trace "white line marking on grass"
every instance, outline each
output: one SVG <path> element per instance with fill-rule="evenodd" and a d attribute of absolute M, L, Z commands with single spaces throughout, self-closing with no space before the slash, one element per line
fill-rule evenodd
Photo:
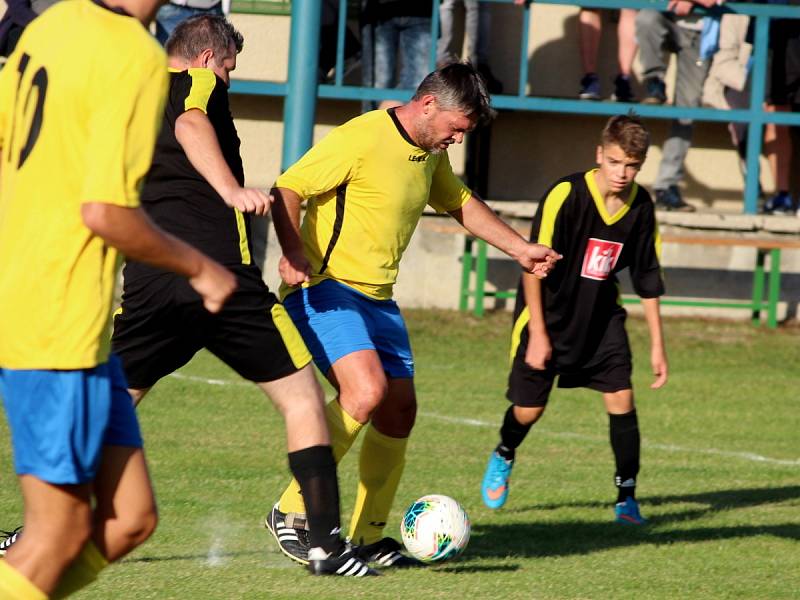
<path fill-rule="evenodd" d="M 714 455 L 772 464 L 792 466 L 800 466 L 800 460 L 782 459 L 772 458 L 749 452 L 742 452 L 728 451 L 711 448 L 700 449 L 683 447 L 675 445 L 648 442 L 642 441 L 643 447 L 673 452 L 692 453 Z M 430 418 L 442 421 L 479 427 L 488 427 L 499 428 L 499 423 L 491 423 L 474 419 L 448 416 L 425 412 L 419 412 L 419 416 Z M 539 434 L 555 437 L 568 438 L 596 442 L 607 442 L 606 438 L 569 432 L 555 432 L 543 430 L 539 430 Z"/>
<path fill-rule="evenodd" d="M 735 458 L 756 462 L 789 466 L 800 466 L 800 460 L 778 459 L 765 456 L 750 452 L 743 452 L 729 451 L 711 448 L 691 448 L 668 444 L 655 443 L 642 441 L 643 447 L 672 452 L 703 454 Z M 435 419 L 441 421 L 479 427 L 499 427 L 499 423 L 492 423 L 475 419 L 449 416 L 426 412 L 418 412 L 419 416 Z M 221 386 L 229 385 L 248 386 L 253 385 L 248 382 L 205 378 L 174 372 L 170 376 L 179 379 Z M 570 438 L 595 442 L 606 442 L 606 438 L 569 432 L 553 432 L 539 429 L 539 434 L 555 437 Z"/>

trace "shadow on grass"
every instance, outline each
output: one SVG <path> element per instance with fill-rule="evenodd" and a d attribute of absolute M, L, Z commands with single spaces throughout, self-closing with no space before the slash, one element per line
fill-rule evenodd
<path fill-rule="evenodd" d="M 119 563 L 152 563 L 176 561 L 200 561 L 209 559 L 208 553 L 197 553 L 195 554 L 172 555 L 158 556 L 142 556 L 122 559 Z M 246 556 L 261 555 L 266 553 L 263 551 L 238 551 L 236 552 L 221 552 L 214 556 L 216 558 L 223 559 Z"/>
<path fill-rule="evenodd" d="M 800 523 L 796 522 L 773 525 L 754 526 L 703 527 L 688 529 L 664 529 L 670 525 L 695 520 L 725 510 L 765 505 L 800 498 L 800 486 L 715 491 L 695 494 L 662 496 L 644 499 L 643 506 L 667 506 L 673 504 L 705 504 L 705 508 L 694 508 L 687 510 L 677 507 L 674 513 L 655 516 L 646 527 L 625 526 L 610 522 L 573 521 L 556 523 L 473 524 L 469 554 L 482 557 L 518 556 L 537 557 L 583 554 L 626 546 L 733 539 L 767 535 L 800 541 Z M 531 512 L 569 507 L 590 508 L 608 507 L 606 503 L 574 503 L 531 505 L 527 510 Z M 514 513 L 524 512 L 518 508 Z"/>
<path fill-rule="evenodd" d="M 485 565 L 453 564 L 446 567 L 432 569 L 437 572 L 452 573 L 468 573 L 472 574 L 487 573 L 510 572 L 517 571 L 521 567 L 517 564 L 510 565 L 506 564 L 500 565 Z"/>

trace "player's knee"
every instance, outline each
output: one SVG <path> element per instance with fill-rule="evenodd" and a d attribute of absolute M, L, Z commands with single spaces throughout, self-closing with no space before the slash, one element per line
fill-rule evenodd
<path fill-rule="evenodd" d="M 538 421 L 544 413 L 546 406 L 537 407 L 539 406 L 534 407 L 514 406 L 514 418 L 522 425 L 526 426 L 531 425 Z"/>
<path fill-rule="evenodd" d="M 117 543 L 113 545 L 121 549 L 121 554 L 125 554 L 143 543 L 154 533 L 158 523 L 158 514 L 156 508 L 154 506 L 131 512 L 118 517 L 117 527 L 113 528 L 118 538 Z M 114 560 L 119 557 L 108 557 Z"/>
<path fill-rule="evenodd" d="M 349 413 L 358 421 L 364 423 L 369 420 L 385 399 L 388 391 L 388 386 L 385 379 L 375 378 L 363 381 L 357 390 L 351 390 L 348 394 L 342 391 L 341 398 L 343 406 L 352 407 L 354 412 Z"/>

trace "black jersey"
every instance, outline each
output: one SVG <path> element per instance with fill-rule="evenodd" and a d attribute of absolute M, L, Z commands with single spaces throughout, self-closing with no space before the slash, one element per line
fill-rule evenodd
<path fill-rule="evenodd" d="M 634 183 L 628 199 L 616 214 L 609 215 L 595 182 L 593 171 L 572 174 L 556 182 L 548 191 L 540 203 L 532 224 L 531 241 L 549 245 L 564 256 L 542 283 L 542 297 L 545 322 L 553 349 L 553 361 L 562 371 L 577 368 L 594 355 L 613 315 L 624 311 L 621 305 L 616 274 L 628 267 L 634 288 L 639 297 L 653 298 L 664 294 L 664 288 L 659 261 L 660 239 L 655 218 L 653 203 L 645 190 Z M 516 330 L 520 327 L 520 314 L 528 322 L 523 290 L 520 282 L 515 312 Z"/>
<path fill-rule="evenodd" d="M 169 92 L 161 129 L 156 145 L 152 164 L 145 181 L 141 196 L 141 204 L 151 218 L 162 228 L 199 249 L 222 264 L 231 265 L 251 264 L 250 217 L 227 206 L 221 197 L 192 165 L 175 135 L 176 118 L 191 109 L 203 110 L 213 127 L 226 163 L 240 185 L 244 185 L 244 175 L 240 151 L 240 142 L 230 110 L 227 87 L 224 82 L 209 69 L 192 68 L 184 71 L 171 71 Z M 125 267 L 125 281 L 162 271 L 130 260 Z"/>

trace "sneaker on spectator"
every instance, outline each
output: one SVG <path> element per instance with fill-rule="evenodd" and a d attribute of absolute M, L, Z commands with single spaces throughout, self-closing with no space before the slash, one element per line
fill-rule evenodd
<path fill-rule="evenodd" d="M 501 94 L 503 90 L 503 83 L 497 79 L 492 72 L 488 64 L 478 64 L 477 69 L 484 81 L 490 94 Z"/>
<path fill-rule="evenodd" d="M 600 81 L 597 75 L 593 73 L 588 73 L 580 80 L 580 87 L 579 98 L 583 100 L 600 100 Z"/>
<path fill-rule="evenodd" d="M 656 207 L 667 211 L 686 212 L 695 212 L 695 207 L 685 202 L 681 196 L 680 191 L 676 185 L 672 185 L 665 189 L 655 189 L 655 201 Z"/>
<path fill-rule="evenodd" d="M 785 192 L 779 192 L 766 200 L 764 207 L 763 212 L 767 214 L 790 214 L 795 211 L 790 193 Z"/>
<path fill-rule="evenodd" d="M 614 91 L 610 99 L 616 102 L 627 102 L 631 103 L 637 101 L 631 86 L 630 78 L 622 75 L 618 74 L 613 81 L 614 87 Z"/>
<path fill-rule="evenodd" d="M 664 81 L 658 77 L 649 77 L 645 79 L 646 95 L 642 102 L 645 104 L 663 104 L 667 101 L 666 94 L 666 89 Z"/>

